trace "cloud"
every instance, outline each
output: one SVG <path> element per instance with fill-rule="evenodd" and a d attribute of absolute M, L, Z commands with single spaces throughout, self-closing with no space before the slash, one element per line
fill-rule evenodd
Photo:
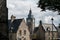
<path fill-rule="evenodd" d="M 44 12 L 42 12 L 40 8 L 37 7 L 37 4 L 38 0 L 7 0 L 7 6 L 9 10 L 8 17 L 9 20 L 11 16 L 11 15 L 15 15 L 17 19 L 18 18 L 25 18 L 26 19 L 28 15 L 30 9 L 31 7 L 32 13 L 34 16 L 36 20 L 35 19 L 36 25 L 38 25 L 40 20 L 42 20 L 44 24 L 45 23 L 51 23 L 51 18 L 54 17 L 54 23 L 56 26 L 59 22 L 60 18 L 59 19 L 60 16 L 57 15 L 58 12 L 56 12 L 58 11 L 54 12 L 47 10 Z"/>

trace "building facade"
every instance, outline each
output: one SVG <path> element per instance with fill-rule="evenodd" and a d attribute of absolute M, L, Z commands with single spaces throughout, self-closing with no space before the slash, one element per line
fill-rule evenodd
<path fill-rule="evenodd" d="M 43 24 L 43 28 L 45 29 L 45 40 L 57 40 L 58 36 L 58 32 L 55 25 L 53 25 L 53 31 L 52 28 L 52 24 L 45 24 L 47 23 Z"/>
<path fill-rule="evenodd" d="M 26 24 L 24 19 L 15 19 L 15 16 L 12 15 L 11 18 L 12 19 L 8 21 L 9 23 L 8 22 L 9 26 L 9 40 L 30 40 L 30 33 L 28 29 L 28 26 Z"/>
<path fill-rule="evenodd" d="M 28 16 L 26 20 L 26 23 L 24 19 L 15 19 L 16 17 L 12 15 L 11 17 L 11 21 L 10 19 L 8 25 L 9 23 L 9 40 L 58 40 L 55 38 L 58 38 L 58 32 L 55 25 L 50 24 L 46 23 L 42 23 L 41 19 L 38 26 L 39 27 L 35 27 L 35 19 L 32 15 L 32 12 L 30 8 Z M 53 29 L 52 31 L 52 27 L 53 25 Z"/>
<path fill-rule="evenodd" d="M 58 38 L 58 33 L 56 28 L 54 24 L 53 27 L 53 31 L 52 30 L 52 24 L 41 23 L 43 22 L 41 20 L 40 23 L 38 27 L 35 27 L 34 34 L 32 39 L 35 40 L 58 40 L 55 38 Z M 52 36 L 52 31 L 53 33 L 53 34 Z"/>
<path fill-rule="evenodd" d="M 58 40 L 60 40 L 60 23 L 58 27 L 57 26 L 58 34 Z"/>

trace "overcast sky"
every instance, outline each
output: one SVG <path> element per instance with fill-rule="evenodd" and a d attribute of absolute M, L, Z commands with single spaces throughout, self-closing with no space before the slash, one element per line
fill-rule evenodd
<path fill-rule="evenodd" d="M 53 16 L 54 20 L 54 24 L 57 25 L 60 23 L 60 15 L 56 15 L 58 14 L 57 10 L 56 12 L 54 12 L 47 10 L 44 12 L 42 12 L 40 8 L 37 7 L 38 0 L 7 0 L 7 6 L 9 11 L 8 12 L 8 19 L 10 19 L 11 15 L 17 16 L 16 17 L 17 19 L 24 18 L 25 18 L 26 21 L 27 16 L 29 13 L 30 7 L 32 11 L 32 15 L 34 15 L 36 24 L 36 26 L 39 25 L 39 21 L 42 20 L 43 23 L 50 23 L 51 25 L 51 19 Z"/>

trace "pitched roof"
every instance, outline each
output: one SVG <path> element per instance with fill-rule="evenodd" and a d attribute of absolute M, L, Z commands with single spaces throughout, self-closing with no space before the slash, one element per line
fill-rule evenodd
<path fill-rule="evenodd" d="M 11 31 L 11 27 L 13 27 L 12 33 L 13 32 L 17 32 L 18 28 L 21 23 L 23 19 L 15 19 L 11 24 L 11 20 L 8 20 L 8 27 L 9 33 Z"/>
<path fill-rule="evenodd" d="M 52 31 L 52 24 L 48 24 L 44 23 L 42 25 L 43 29 L 41 30 L 45 29 L 43 30 L 47 31 L 47 28 L 50 28 L 50 31 Z M 34 32 L 35 33 L 38 31 L 39 27 L 35 27 Z M 54 24 L 53 26 L 53 31 L 57 31 L 56 27 L 55 26 Z"/>
<path fill-rule="evenodd" d="M 48 24 L 44 23 L 46 24 L 42 24 L 44 29 L 45 29 L 46 32 L 48 27 L 49 29 L 50 27 L 50 31 L 52 31 L 52 24 Z M 53 26 L 53 31 L 57 31 L 56 27 L 55 26 L 54 24 Z"/>

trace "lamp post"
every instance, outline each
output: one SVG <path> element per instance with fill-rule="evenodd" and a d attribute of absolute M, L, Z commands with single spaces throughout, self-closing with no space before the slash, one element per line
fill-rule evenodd
<path fill-rule="evenodd" d="M 51 21 L 52 19 L 52 40 L 53 40 L 53 21 L 54 19 L 52 17 Z"/>

